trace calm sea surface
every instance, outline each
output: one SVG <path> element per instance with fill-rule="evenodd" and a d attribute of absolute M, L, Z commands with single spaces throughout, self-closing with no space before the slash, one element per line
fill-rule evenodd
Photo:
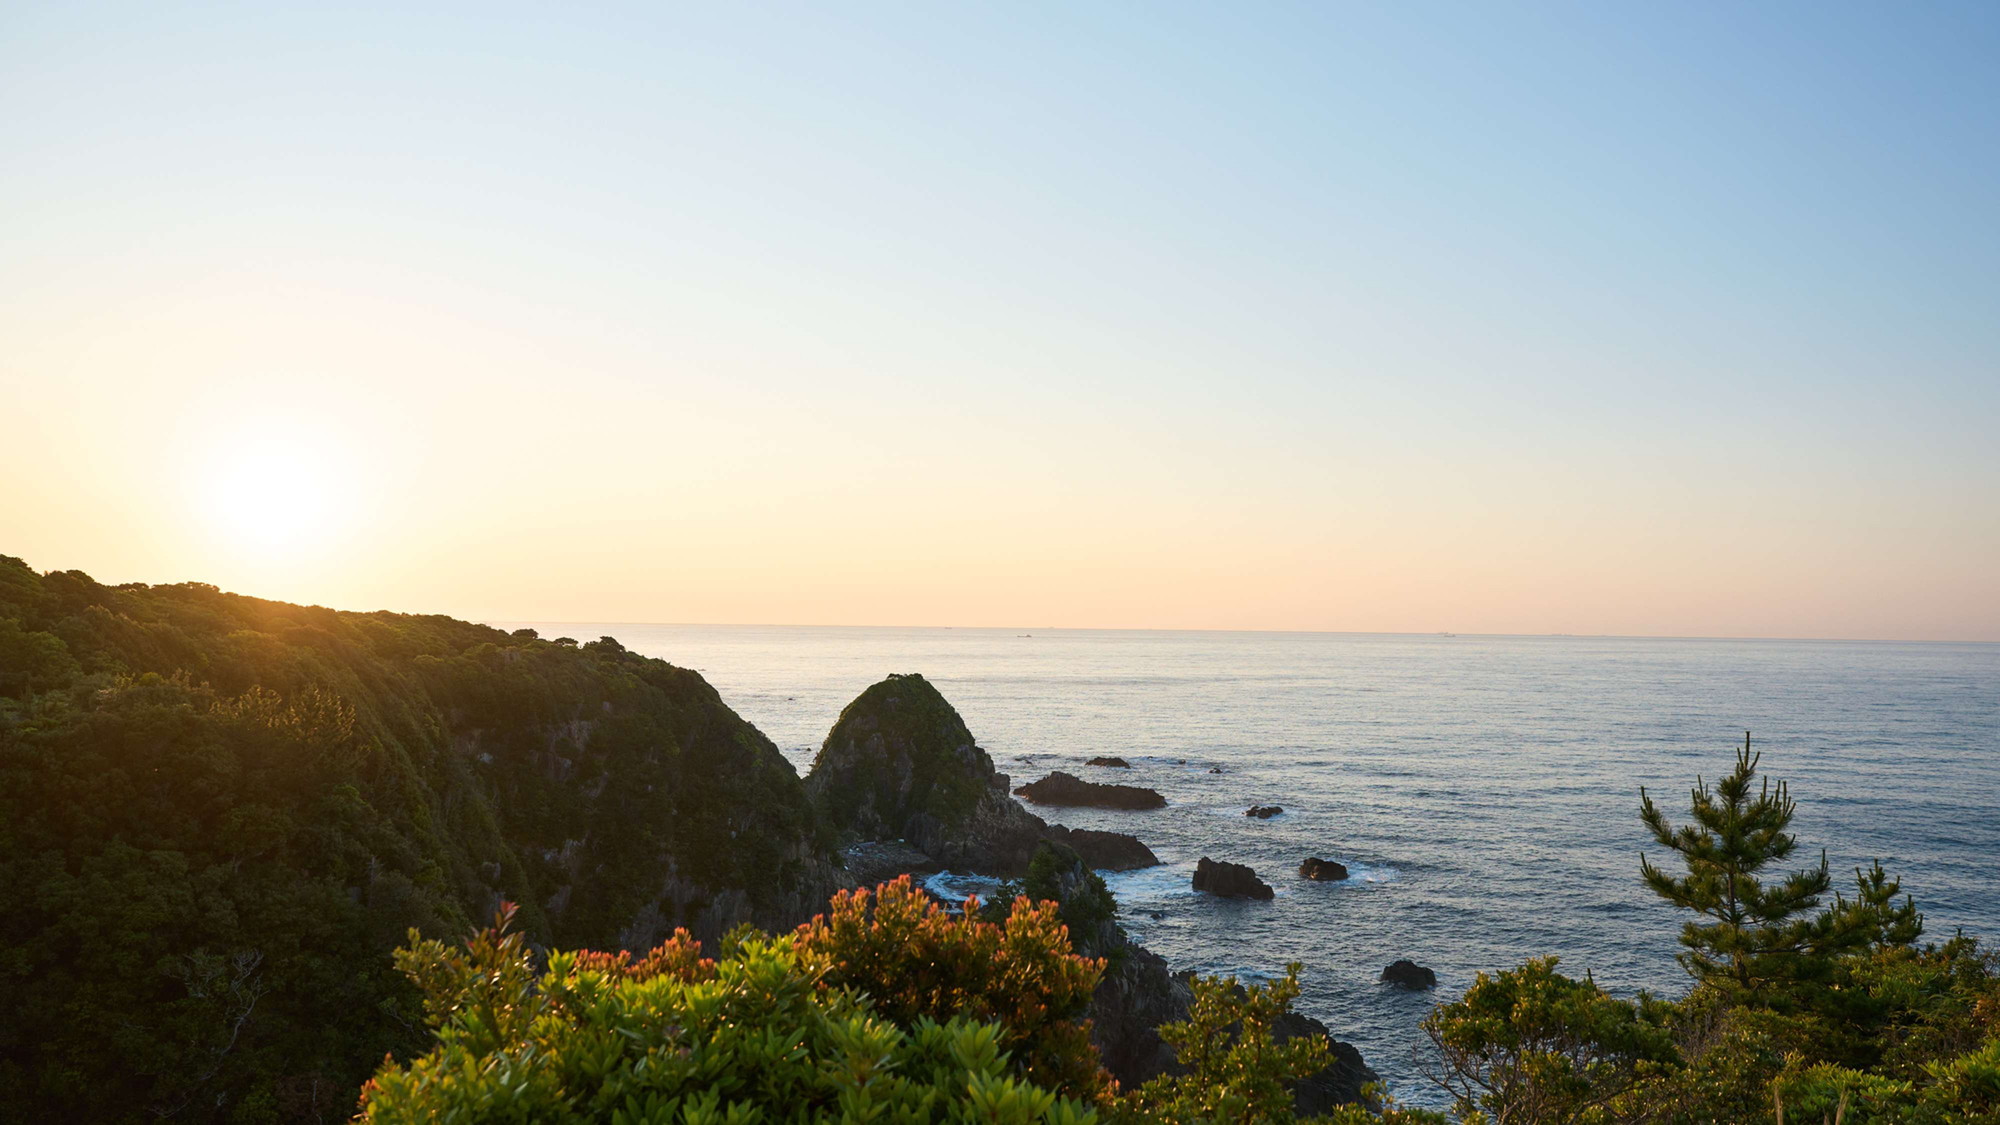
<path fill-rule="evenodd" d="M 1357 1045 L 1400 1098 L 1435 1105 L 1415 1067 L 1419 1021 L 1434 1001 L 1460 992 L 1476 974 L 1545 954 L 1617 991 L 1680 992 L 1686 981 L 1672 958 L 1681 917 L 1646 893 L 1637 876 L 1640 850 L 1653 851 L 1637 818 L 1640 785 L 1678 813 L 1695 778 L 1725 773 L 1747 728 L 1769 775 L 1792 783 L 1802 860 L 1825 848 L 1841 887 L 1854 867 L 1879 857 L 1916 897 L 1935 939 L 1958 929 L 2000 939 L 2000 645 L 1251 633 L 675 626 L 533 624 L 546 636 L 615 637 L 634 650 L 698 670 L 804 772 L 842 706 L 889 672 L 922 672 L 956 705 L 980 743 L 1019 784 L 1053 769 L 1158 788 L 1169 807 L 1145 812 L 1037 809 L 1047 820 L 1137 834 L 1166 861 L 1159 869 L 1108 876 L 1131 934 L 1181 968 L 1261 977 L 1293 960 L 1304 963 L 1302 1008 Z M 1273 903 L 1227 902 L 1192 893 L 1188 878 L 1202 855 L 1252 865 L 1279 893 Z M 1402 956 L 1437 970 L 1438 994 L 1406 994 L 1377 983 L 1381 967 Z M 1355 877 L 1340 885 L 1301 881 L 1295 869 L 1310 854 L 1345 862 Z M 1099 753 L 1126 757 L 1132 771 L 1086 769 L 1080 762 Z M 1265 822 L 1241 815 L 1251 803 L 1283 805 L 1285 814 Z"/>

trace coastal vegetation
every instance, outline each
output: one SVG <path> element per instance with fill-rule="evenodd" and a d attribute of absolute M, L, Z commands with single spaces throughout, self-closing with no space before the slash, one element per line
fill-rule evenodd
<path fill-rule="evenodd" d="M 1969 936 L 1928 943 L 1916 904 L 1878 863 L 1839 892 L 1824 860 L 1793 870 L 1795 805 L 1783 784 L 1767 784 L 1747 741 L 1726 776 L 1691 790 L 1684 824 L 1643 791 L 1640 821 L 1655 844 L 1636 877 L 1688 919 L 1676 951 L 1690 982 L 1681 996 L 1619 995 L 1545 957 L 1488 974 L 1425 1018 L 1428 1073 L 1449 1109 L 1402 1108 L 1370 1090 L 1359 1057 L 1295 1011 L 1298 967 L 1261 985 L 1171 976 L 1160 958 L 1128 940 L 1097 867 L 1153 860 L 1138 840 L 1047 825 L 1021 807 L 955 711 L 920 675 L 890 677 L 849 705 L 805 780 L 696 673 L 629 652 L 610 637 L 582 644 L 429 616 L 345 613 L 229 595 L 202 584 L 112 586 L 0 557 L 0 886 L 0 1120 L 323 1122 L 362 1112 L 370 1121 L 901 1121 L 1599 1125 L 2000 1124 L 2000 959 Z M 987 909 L 947 909 L 905 878 L 859 887 L 837 849 L 886 837 L 1018 878 Z"/>
<path fill-rule="evenodd" d="M 371 1120 L 413 1120 L 406 1106 L 491 1106 L 519 1055 L 566 1059 L 599 1041 L 624 1060 L 655 1039 L 681 1052 L 637 1101 L 630 1073 L 552 1086 L 558 1110 L 616 1089 L 626 1108 L 536 1119 L 651 1121 L 907 1120 L 908 1105 L 925 1105 L 929 1120 L 1212 1124 L 1320 1121 L 1342 1125 L 1694 1125 L 1829 1122 L 1894 1125 L 2000 1124 L 2000 961 L 1966 937 L 1920 947 L 1921 917 L 1880 869 L 1857 873 L 1855 895 L 1817 902 L 1818 870 L 1786 873 L 1768 890 L 1757 873 L 1796 849 L 1784 787 L 1756 789 L 1756 760 L 1746 749 L 1725 781 L 1693 791 L 1693 825 L 1676 831 L 1647 799 L 1644 819 L 1683 861 L 1685 876 L 1646 864 L 1646 881 L 1666 899 L 1717 921 L 1690 923 L 1682 939 L 1694 987 L 1681 1000 L 1615 997 L 1591 980 L 1565 977 L 1552 957 L 1486 976 L 1426 1018 L 1432 1080 L 1454 1099 L 1449 1113 L 1396 1106 L 1379 1095 L 1311 1117 L 1295 1110 L 1294 1086 L 1329 1063 L 1325 1038 L 1281 1036 L 1300 966 L 1261 986 L 1197 977 L 1187 1018 L 1160 1029 L 1180 1066 L 1131 1090 L 1106 1083 L 1075 1020 L 1106 962 L 1074 953 L 1064 916 L 1091 930 L 1105 925 L 1102 882 L 1076 898 L 1061 854 L 1046 844 L 1005 910 L 953 914 L 915 894 L 906 880 L 836 900 L 832 918 L 784 937 L 736 936 L 732 982 L 756 972 L 824 998 L 811 1037 L 785 1029 L 787 1090 L 815 1090 L 782 1098 L 719 1063 L 712 1082 L 687 1083 L 687 1067 L 734 1040 L 680 1015 L 619 1041 L 569 1015 L 534 1025 L 555 1039 L 465 1055 L 469 1030 L 446 1026 L 433 1053 L 407 1067 L 390 1064 L 371 1087 Z M 540 989 L 527 989 L 528 957 L 483 970 L 430 941 L 400 955 L 413 977 L 446 980 L 459 991 L 432 1008 L 458 1020 L 481 1019 L 480 981 L 513 980 L 513 1007 L 545 1011 L 574 993 L 576 964 L 626 966 L 624 959 L 555 954 Z M 688 980 L 717 979 L 685 935 L 646 958 Z M 1018 965 L 996 973 L 985 962 L 1008 949 Z M 852 1046 L 859 1027 L 877 1028 L 869 1051 Z M 584 988 L 594 1000 L 615 984 L 593 978 Z M 494 949 L 492 930 L 470 948 Z M 626 968 L 628 980 L 659 973 Z M 628 1013 L 629 1003 L 590 1009 Z"/>

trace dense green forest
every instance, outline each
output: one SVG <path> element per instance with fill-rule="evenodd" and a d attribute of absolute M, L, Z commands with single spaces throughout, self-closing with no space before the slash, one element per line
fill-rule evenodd
<path fill-rule="evenodd" d="M 389 954 L 412 926 L 431 936 L 466 934 L 504 899 L 519 903 L 519 927 L 538 943 L 646 949 L 682 925 L 711 938 L 744 921 L 782 929 L 822 909 L 836 882 L 797 775 L 763 736 L 729 710 L 697 674 L 627 652 L 613 641 L 546 640 L 434 616 L 346 613 L 225 594 L 205 584 L 104 586 L 75 571 L 38 575 L 19 560 L 0 556 L 0 881 L 10 899 L 0 917 L 0 1120 L 340 1120 L 352 1114 L 356 1089 L 389 1050 L 407 1054 L 427 1042 L 416 991 L 394 971 Z"/>

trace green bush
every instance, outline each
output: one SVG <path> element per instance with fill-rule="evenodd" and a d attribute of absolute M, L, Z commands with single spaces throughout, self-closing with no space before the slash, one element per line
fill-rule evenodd
<path fill-rule="evenodd" d="M 415 935 L 397 963 L 421 988 L 438 1043 L 407 1067 L 388 1063 L 364 1089 L 363 1120 L 379 1123 L 470 1121 L 649 1123 L 684 1125 L 765 1122 L 1087 1124 L 1097 1119 L 1095 1108 L 1057 1095 L 1009 1073 L 1006 1026 L 957 1016 L 941 1022 L 922 1014 L 901 1027 L 854 987 L 829 985 L 822 951 L 796 937 L 741 936 L 720 961 L 697 961 L 672 952 L 655 965 L 558 951 L 538 975 L 527 947 L 504 916 L 457 951 Z"/>

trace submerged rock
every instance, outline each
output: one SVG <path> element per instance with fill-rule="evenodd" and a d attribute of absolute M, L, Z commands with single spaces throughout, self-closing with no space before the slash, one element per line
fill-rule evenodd
<path fill-rule="evenodd" d="M 1245 811 L 1245 816 L 1263 819 L 1268 819 L 1284 812 L 1283 808 L 1279 806 L 1253 806 Z"/>
<path fill-rule="evenodd" d="M 1380 975 L 1380 980 L 1408 990 L 1418 991 L 1432 989 L 1437 983 L 1435 974 L 1431 969 L 1418 965 L 1408 959 L 1399 959 L 1385 968 Z"/>
<path fill-rule="evenodd" d="M 1249 866 L 1216 861 L 1204 856 L 1199 862 L 1192 879 L 1193 890 L 1223 897 L 1248 898 L 1267 901 L 1275 896 L 1272 888 L 1263 882 Z"/>
<path fill-rule="evenodd" d="M 1335 861 L 1312 857 L 1303 861 L 1299 869 L 1300 876 L 1317 881 L 1340 881 L 1349 878 L 1349 871 L 1345 866 Z"/>
<path fill-rule="evenodd" d="M 1039 804 L 1066 806 L 1080 806 L 1135 810 L 1165 807 L 1166 801 L 1158 792 L 1148 788 L 1088 782 L 1062 771 L 1056 771 L 1041 780 L 1020 786 L 1013 792 Z"/>
<path fill-rule="evenodd" d="M 1085 764 L 1091 766 L 1114 768 L 1130 768 L 1130 763 L 1121 757 L 1109 756 L 1100 756 L 1089 759 Z"/>

